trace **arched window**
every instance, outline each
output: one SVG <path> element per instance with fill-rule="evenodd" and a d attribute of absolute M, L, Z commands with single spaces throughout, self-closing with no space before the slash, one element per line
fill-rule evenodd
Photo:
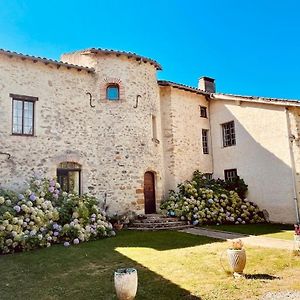
<path fill-rule="evenodd" d="M 116 101 L 114 100 L 119 100 L 119 85 L 117 84 L 109 84 L 106 89 L 106 98 L 109 100 Z"/>
<path fill-rule="evenodd" d="M 80 195 L 81 193 L 81 165 L 77 163 L 73 162 L 64 162 L 60 163 L 57 169 L 57 179 L 63 191 Z"/>

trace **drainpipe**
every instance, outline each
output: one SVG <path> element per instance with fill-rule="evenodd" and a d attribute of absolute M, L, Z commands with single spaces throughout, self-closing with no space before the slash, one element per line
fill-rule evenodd
<path fill-rule="evenodd" d="M 292 135 L 291 130 L 291 123 L 289 113 L 287 106 L 285 110 L 286 111 L 287 125 L 288 135 L 289 143 L 289 147 L 291 163 L 291 169 L 293 180 L 293 197 L 295 204 L 296 213 L 297 223 L 300 224 L 300 220 L 299 205 L 297 197 L 296 180 L 295 171 L 295 159 L 293 149 L 293 142 L 295 141 L 295 137 Z"/>
<path fill-rule="evenodd" d="M 210 115 L 211 109 L 211 105 L 210 100 L 211 102 L 211 97 L 207 95 L 205 95 L 205 97 L 209 104 L 209 106 L 208 113 L 209 111 L 208 117 L 209 127 L 209 131 L 210 137 L 209 135 L 210 141 L 210 145 L 211 151 L 210 149 L 211 154 L 211 158 L 212 172 L 212 177 L 214 177 L 214 163 L 213 148 L 213 144 L 211 128 L 211 113 Z"/>

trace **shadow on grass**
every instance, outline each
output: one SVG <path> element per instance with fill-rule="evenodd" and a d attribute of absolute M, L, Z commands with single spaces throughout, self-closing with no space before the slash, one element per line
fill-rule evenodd
<path fill-rule="evenodd" d="M 244 276 L 246 279 L 259 280 L 273 280 L 280 279 L 280 277 L 267 274 L 244 274 Z"/>
<path fill-rule="evenodd" d="M 117 233 L 119 237 L 126 236 L 125 240 L 119 238 L 117 247 L 137 247 L 150 248 L 161 251 L 166 250 L 179 249 L 213 243 L 221 240 L 211 238 L 209 237 L 192 235 L 187 233 L 172 231 L 173 232 L 168 231 L 150 232 L 144 232 L 138 231 L 124 230 Z"/>
<path fill-rule="evenodd" d="M 113 274 L 116 269 L 126 267 L 133 267 L 137 269 L 139 284 L 136 300 L 178 300 L 182 299 L 191 300 L 201 300 L 199 296 L 191 295 L 190 291 L 183 288 L 116 251 L 117 247 L 143 247 L 156 249 L 162 251 L 169 249 L 177 249 L 196 246 L 214 242 L 215 240 L 183 233 L 166 231 L 151 233 L 124 231 L 119 233 L 117 237 L 85 243 L 67 248 L 57 245 L 50 248 L 0 257 L 0 268 L 3 270 L 0 283 L 1 299 L 44 300 L 68 299 L 77 300 L 94 299 L 113 300 L 117 299 L 115 294 Z"/>
<path fill-rule="evenodd" d="M 228 225 L 222 225 L 216 226 L 218 225 L 203 226 L 203 228 L 218 230 L 230 232 L 238 233 L 246 235 L 258 235 L 256 236 L 268 234 L 278 233 L 286 231 L 294 230 L 294 226 L 289 224 L 276 224 L 264 223 L 262 224 L 254 224 L 236 225 L 232 224 Z"/>

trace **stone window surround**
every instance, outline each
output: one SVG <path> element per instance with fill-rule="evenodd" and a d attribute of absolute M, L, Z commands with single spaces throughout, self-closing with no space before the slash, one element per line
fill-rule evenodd
<path fill-rule="evenodd" d="M 15 136 L 22 136 L 31 137 L 35 136 L 35 102 L 38 101 L 38 97 L 36 97 L 24 95 L 10 93 L 8 97 L 12 98 L 12 121 L 11 134 Z M 14 113 L 14 100 L 21 101 L 23 102 L 23 111 L 24 109 L 24 102 L 30 102 L 33 104 L 32 119 L 32 134 L 16 133 L 13 132 Z M 24 126 L 24 122 L 23 120 L 22 127 Z M 24 110 L 22 113 L 24 114 Z"/>
<path fill-rule="evenodd" d="M 111 103 L 125 102 L 125 95 L 124 86 L 122 80 L 118 79 L 119 78 L 106 77 L 100 84 L 100 102 Z M 118 85 L 119 89 L 119 99 L 114 101 L 107 99 L 107 87 L 111 85 Z"/>

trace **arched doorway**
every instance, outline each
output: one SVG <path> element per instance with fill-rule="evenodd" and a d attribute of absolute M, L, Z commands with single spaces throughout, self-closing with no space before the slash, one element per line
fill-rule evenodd
<path fill-rule="evenodd" d="M 145 210 L 145 214 L 149 214 L 156 213 L 156 209 L 155 190 L 155 177 L 153 172 L 146 172 L 144 175 L 144 200 Z"/>

